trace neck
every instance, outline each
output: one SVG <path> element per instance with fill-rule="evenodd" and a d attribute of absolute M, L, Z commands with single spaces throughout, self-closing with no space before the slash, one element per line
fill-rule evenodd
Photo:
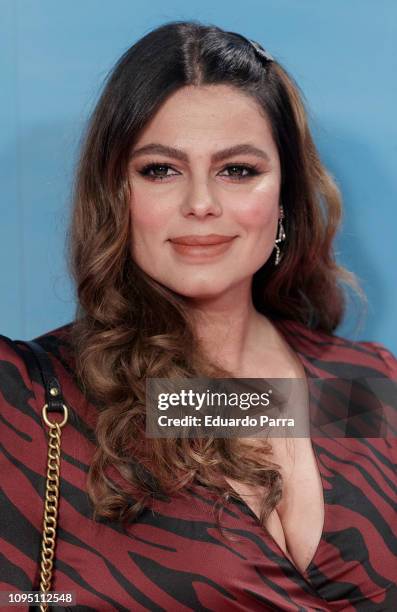
<path fill-rule="evenodd" d="M 271 327 L 266 317 L 258 313 L 254 307 L 251 296 L 251 290 L 241 293 L 241 288 L 237 291 L 204 299 L 189 299 L 188 304 L 195 323 L 195 330 L 201 346 L 210 360 L 232 371 L 240 371 L 244 369 L 244 364 L 248 361 L 248 357 L 257 346 L 259 338 L 271 333 Z"/>

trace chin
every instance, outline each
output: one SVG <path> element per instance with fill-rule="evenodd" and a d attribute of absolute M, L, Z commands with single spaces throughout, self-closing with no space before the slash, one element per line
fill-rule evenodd
<path fill-rule="evenodd" d="M 209 299 L 217 296 L 221 293 L 223 288 L 220 286 L 219 281 L 212 279 L 204 279 L 199 281 L 195 281 L 190 278 L 187 282 L 181 283 L 164 283 L 173 291 L 184 297 L 198 299 Z"/>

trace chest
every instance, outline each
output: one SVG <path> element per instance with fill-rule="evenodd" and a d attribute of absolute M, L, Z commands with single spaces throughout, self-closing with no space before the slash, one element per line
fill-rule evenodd
<path fill-rule="evenodd" d="M 283 481 L 282 498 L 269 516 L 264 527 L 277 545 L 296 567 L 303 573 L 311 563 L 320 541 L 324 523 L 324 497 L 321 477 L 310 437 L 291 438 L 269 437 L 272 450 L 270 460 L 278 465 Z M 299 422 L 309 432 L 309 392 L 304 368 L 298 358 L 289 348 L 282 344 L 276 353 L 278 361 L 266 359 L 260 362 L 268 364 L 265 371 L 251 368 L 251 376 L 262 378 L 284 379 L 282 388 L 284 396 L 288 390 L 288 406 L 295 414 L 299 411 Z M 264 489 L 250 486 L 227 478 L 228 484 L 237 491 L 247 505 L 259 519 L 263 499 L 266 494 Z M 252 440 L 253 444 L 260 444 L 260 440 Z M 288 380 L 292 382 L 288 388 Z"/>
<path fill-rule="evenodd" d="M 299 570 L 304 573 L 314 556 L 321 537 L 324 521 L 324 502 L 321 478 L 311 442 L 309 438 L 290 438 L 286 440 L 278 438 L 272 440 L 273 453 L 272 460 L 280 466 L 280 472 L 283 478 L 283 493 L 280 501 L 270 514 L 264 526 L 277 545 Z M 264 496 L 267 491 L 263 488 L 255 487 L 227 478 L 227 482 L 238 492 L 246 504 L 259 519 Z"/>
<path fill-rule="evenodd" d="M 273 450 L 272 460 L 280 466 L 280 470 L 283 480 L 283 491 L 281 500 L 270 514 L 264 526 L 277 545 L 299 570 L 304 573 L 314 556 L 321 537 L 324 521 L 324 502 L 321 478 L 310 438 L 296 438 L 282 439 L 278 438 L 271 441 Z M 263 489 L 259 489 L 228 479 L 229 484 L 238 492 L 247 505 L 259 519 L 263 497 L 267 492 Z"/>
<path fill-rule="evenodd" d="M 321 464 L 327 502 L 327 534 L 316 557 L 317 572 L 312 570 L 308 579 L 318 594 L 309 594 L 307 583 L 280 555 L 273 557 L 262 528 L 236 506 L 234 513 L 224 513 L 221 522 L 239 538 L 225 543 L 218 532 L 213 514 L 213 502 L 205 487 L 198 487 L 183 500 L 156 500 L 155 512 L 147 510 L 125 535 L 117 526 L 92 521 L 86 488 L 86 470 L 91 454 L 72 427 L 64 433 L 63 445 L 62 480 L 54 591 L 75 591 L 77 604 L 99 610 L 187 609 L 264 610 L 264 597 L 280 610 L 291 610 L 291 596 L 296 609 L 329 609 L 325 601 L 340 602 L 334 609 L 346 607 L 352 591 L 362 593 L 363 607 L 372 597 L 379 610 L 394 609 L 397 581 L 395 523 L 395 446 L 386 440 L 316 440 L 316 457 Z M 46 445 L 40 428 L 40 435 L 30 441 L 20 441 L 12 447 L 9 439 L 3 439 L 8 452 L 0 457 L 0 471 L 4 494 L 0 532 L 0 553 L 12 560 L 15 573 L 12 583 L 22 590 L 37 588 L 44 487 L 43 476 L 38 482 L 36 474 L 43 474 Z M 288 496 L 298 496 L 298 504 L 292 504 L 294 514 L 299 505 L 304 517 L 295 528 L 306 544 L 314 527 L 313 520 L 304 504 L 313 505 L 316 498 L 307 498 L 315 488 L 308 478 L 310 464 L 307 441 L 295 444 L 293 451 L 280 442 L 274 442 L 274 450 L 287 478 L 300 482 L 300 487 L 285 485 L 284 496 L 266 526 L 273 539 L 294 558 L 293 563 L 303 563 L 292 550 L 295 542 L 299 546 L 288 526 Z M 257 491 L 245 501 L 255 510 Z M 382 586 L 367 576 L 379 577 Z M 286 461 L 295 453 L 295 462 Z"/>

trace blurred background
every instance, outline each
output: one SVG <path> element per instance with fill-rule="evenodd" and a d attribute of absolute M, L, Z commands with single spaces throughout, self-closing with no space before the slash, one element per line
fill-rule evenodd
<path fill-rule="evenodd" d="M 348 316 L 335 333 L 355 339 L 380 341 L 397 354 L 397 327 L 395 323 L 397 250 L 396 243 L 397 209 L 397 123 L 395 119 L 397 104 L 397 4 L 394 0 L 338 0 L 320 2 L 316 0 L 247 0 L 243 2 L 203 0 L 151 0 L 150 4 L 131 0 L 54 2 L 50 0 L 0 0 L 0 166 L 1 188 L 0 233 L 0 333 L 16 338 L 31 338 L 70 321 L 74 314 L 74 296 L 65 263 L 65 234 L 68 224 L 72 181 L 82 130 L 99 94 L 103 81 L 113 64 L 126 49 L 148 31 L 166 21 L 194 19 L 238 32 L 261 43 L 295 78 L 305 97 L 311 128 L 322 159 L 342 191 L 344 202 L 344 219 L 335 247 L 338 261 L 357 274 L 368 297 L 367 313 L 363 312 L 357 300 L 349 300 Z"/>

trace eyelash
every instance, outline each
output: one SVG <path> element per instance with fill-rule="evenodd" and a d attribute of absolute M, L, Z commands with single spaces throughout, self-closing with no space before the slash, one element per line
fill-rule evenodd
<path fill-rule="evenodd" d="M 229 164 L 221 171 L 223 172 L 226 170 L 231 168 L 243 170 L 247 170 L 249 173 L 244 176 L 230 176 L 227 177 L 238 181 L 251 178 L 260 174 L 261 174 L 257 166 L 253 165 L 245 164 Z M 174 170 L 169 164 L 161 163 L 151 163 L 144 166 L 139 172 L 143 176 L 153 181 L 161 181 L 176 175 L 160 176 L 154 176 L 149 174 L 150 171 L 155 169 L 162 168 Z"/>

